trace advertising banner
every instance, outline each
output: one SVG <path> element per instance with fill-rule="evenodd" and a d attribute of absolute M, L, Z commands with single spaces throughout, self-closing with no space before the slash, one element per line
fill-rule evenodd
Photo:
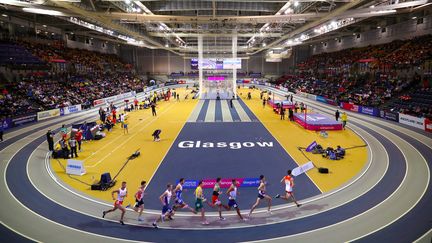
<path fill-rule="evenodd" d="M 240 187 L 258 187 L 260 182 L 259 183 L 259 178 L 236 178 L 237 182 L 238 182 L 237 186 Z M 198 186 L 199 180 L 185 180 L 185 184 L 184 182 L 183 188 L 188 189 L 194 189 Z M 213 179 L 204 179 L 203 182 L 202 188 L 213 188 L 217 180 Z M 223 188 L 229 188 L 232 182 L 232 179 L 224 179 L 226 178 L 220 180 L 220 187 Z"/>
<path fill-rule="evenodd" d="M 93 102 L 93 106 L 96 106 L 94 107 L 99 106 L 100 106 L 104 104 L 105 104 L 105 99 L 97 99 L 99 100 L 94 100 Z"/>
<path fill-rule="evenodd" d="M 60 109 L 56 108 L 58 109 L 54 109 L 40 112 L 37 113 L 37 119 L 38 121 L 60 116 Z"/>
<path fill-rule="evenodd" d="M 9 129 L 13 127 L 12 119 L 8 118 L 7 118 L 3 120 L 1 124 L 1 125 L 3 128 L 3 130 L 5 130 Z"/>
<path fill-rule="evenodd" d="M 429 132 L 432 132 L 432 121 L 431 119 L 427 119 L 426 117 L 425 122 L 425 130 Z"/>
<path fill-rule="evenodd" d="M 424 130 L 425 128 L 425 118 L 420 118 L 404 114 L 400 113 L 399 114 L 399 123 L 407 125 L 418 128 Z"/>
<path fill-rule="evenodd" d="M 376 117 L 380 116 L 380 112 L 378 108 L 368 107 L 363 106 L 359 106 L 359 113 L 365 114 L 373 116 L 378 116 Z"/>
<path fill-rule="evenodd" d="M 295 168 L 294 170 L 293 168 L 292 175 L 297 176 L 302 174 L 309 170 L 313 169 L 315 167 L 312 161 L 310 161 L 300 166 Z"/>
<path fill-rule="evenodd" d="M 69 159 L 67 160 L 66 173 L 69 174 L 76 175 L 80 175 L 80 176 L 85 174 L 86 173 L 83 165 L 83 161 L 77 160 Z"/>
<path fill-rule="evenodd" d="M 395 112 L 385 111 L 380 111 L 380 117 L 388 120 L 399 122 L 399 113 Z"/>
<path fill-rule="evenodd" d="M 321 96 L 316 96 L 316 101 L 323 102 L 321 103 L 326 103 L 327 105 L 327 99 Z"/>
<path fill-rule="evenodd" d="M 29 114 L 29 115 L 18 117 L 12 119 L 12 127 L 14 127 L 25 124 L 32 122 L 35 122 L 37 119 L 37 114 Z"/>
<path fill-rule="evenodd" d="M 61 115 L 66 115 L 71 113 L 75 113 L 81 111 L 82 109 L 82 107 L 80 103 L 79 105 L 75 105 L 64 107 L 65 108 L 60 108 L 60 111 Z"/>
<path fill-rule="evenodd" d="M 343 109 L 355 112 L 359 112 L 359 106 L 357 105 L 355 105 L 351 103 L 341 102 L 341 106 Z"/>

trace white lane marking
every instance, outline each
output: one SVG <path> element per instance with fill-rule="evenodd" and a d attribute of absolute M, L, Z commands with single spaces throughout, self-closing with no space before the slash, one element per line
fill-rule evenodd
<path fill-rule="evenodd" d="M 216 105 L 216 101 L 214 100 L 210 100 L 209 103 L 206 113 L 204 121 L 207 122 L 215 122 L 215 117 Z"/>
<path fill-rule="evenodd" d="M 230 109 L 226 100 L 222 100 L 220 101 L 222 113 L 222 118 L 223 122 L 233 122 L 233 119 L 231 115 Z"/>
<path fill-rule="evenodd" d="M 197 104 L 192 113 L 189 117 L 187 121 L 190 122 L 196 122 L 198 118 L 200 112 L 203 106 L 204 102 L 204 100 L 199 100 L 198 104 Z"/>
<path fill-rule="evenodd" d="M 333 209 L 349 203 L 354 200 L 362 196 L 367 193 L 375 187 L 382 179 L 386 173 L 388 169 L 389 165 L 389 161 L 387 152 L 384 148 L 382 144 L 378 140 L 375 142 L 378 142 L 386 154 L 386 168 L 380 179 L 371 187 L 363 193 L 352 199 L 346 202 L 340 203 L 340 205 L 335 206 L 319 212 L 314 213 L 300 217 L 284 220 L 276 222 L 262 224 L 241 226 L 231 227 L 224 227 L 224 229 L 246 228 L 274 224 L 286 222 L 316 215 Z M 320 197 L 313 199 L 303 201 L 301 202 L 305 204 L 325 198 L 338 192 L 345 189 L 353 184 L 362 177 L 368 170 L 373 160 L 373 153 L 371 153 L 370 163 L 369 164 L 368 169 L 363 172 L 362 175 L 355 180 L 351 183 L 328 194 L 325 194 Z M 75 192 L 67 188 L 55 181 L 66 190 L 78 196 L 94 202 L 99 204 L 110 206 L 112 205 L 107 204 L 97 201 Z M 205 229 L 197 228 L 177 227 L 173 229 L 189 230 L 217 230 L 220 228 L 209 228 Z M 161 213 L 155 210 L 146 210 L 143 212 L 151 214 L 158 215 Z M 273 210 L 273 211 L 285 209 L 290 208 L 294 208 L 294 206 L 282 206 Z M 187 217 L 196 216 L 194 215 L 177 213 L 176 216 Z M 213 213 L 206 216 L 213 217 L 218 217 L 217 213 Z M 231 216 L 235 216 L 235 213 L 226 214 L 224 215 Z M 160 227 L 167 229 L 172 229 L 171 227 Z M 133 223 L 129 223 L 127 224 L 136 225 Z M 54 175 L 51 172 L 52 178 Z M 377 139 L 371 136 L 375 140 Z M 264 209 L 262 212 L 266 212 Z M 75 212 L 80 212 L 79 210 Z"/>
<path fill-rule="evenodd" d="M 251 118 L 248 116 L 246 112 L 240 104 L 238 100 L 233 100 L 233 105 L 239 116 L 241 121 L 244 122 L 251 122 Z"/>
<path fill-rule="evenodd" d="M 432 235 L 432 229 L 431 229 L 428 231 L 412 243 L 428 242 L 428 243 L 432 240 L 431 239 L 427 240 L 429 239 L 424 239 L 430 235 Z"/>
<path fill-rule="evenodd" d="M 360 214 L 343 221 L 339 222 L 335 224 L 305 232 L 288 236 L 281 237 L 263 240 L 253 242 L 261 242 L 274 240 L 279 239 L 285 239 L 304 234 L 324 229 L 350 221 L 367 213 L 372 210 L 376 208 L 391 198 L 402 186 L 407 176 L 408 172 L 408 162 L 404 153 L 397 144 L 396 144 L 385 135 L 380 133 L 383 136 L 396 146 L 400 150 L 403 155 L 405 159 L 406 168 L 405 175 L 402 181 L 399 185 L 397 189 L 388 197 L 383 201 L 378 204 L 372 208 Z M 426 192 L 430 182 L 430 170 L 426 160 L 420 152 L 416 148 L 406 141 L 400 138 L 395 134 L 383 128 L 376 126 L 378 125 L 372 125 L 377 128 L 385 131 L 399 138 L 402 143 L 405 143 L 412 147 L 423 159 L 426 165 L 428 174 L 428 181 L 424 190 L 422 194 L 418 199 L 414 205 L 396 219 L 382 227 L 362 236 L 357 238 L 351 241 L 362 238 L 366 236 L 384 228 L 396 221 L 405 215 L 414 208 L 423 197 Z M 358 118 L 353 118 L 360 121 L 356 121 L 361 124 L 366 122 Z M 326 109 L 330 110 L 327 108 L 322 108 L 318 110 Z M 323 112 L 330 113 L 325 111 Z"/>
<path fill-rule="evenodd" d="M 9 226 L 5 223 L 2 221 L 0 221 L 1 224 L 8 229 L 13 232 L 23 237 L 35 242 L 41 242 L 43 241 L 39 241 L 18 231 L 17 231 Z"/>
<path fill-rule="evenodd" d="M 130 136 L 120 144 L 116 146 L 116 148 L 109 153 L 107 154 L 103 157 L 96 163 L 92 165 L 86 166 L 87 167 L 91 168 L 95 167 L 105 160 L 107 158 L 114 152 L 116 151 L 133 138 L 138 135 L 142 135 L 139 133 L 141 132 L 147 127 L 159 119 L 156 117 L 155 117 L 143 126 L 136 132 L 131 136 Z M 168 107 L 158 116 L 161 116 L 169 111 L 173 107 L 175 106 L 171 105 Z M 110 144 L 120 138 L 124 138 L 123 136 L 119 136 L 109 143 Z M 100 149 L 98 149 L 97 152 L 96 152 L 91 155 L 97 154 Z M 88 159 L 87 157 L 86 161 Z"/>

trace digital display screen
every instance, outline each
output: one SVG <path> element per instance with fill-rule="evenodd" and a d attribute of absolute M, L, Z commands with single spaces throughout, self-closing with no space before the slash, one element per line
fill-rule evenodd
<path fill-rule="evenodd" d="M 241 59 L 223 59 L 209 58 L 205 58 L 202 63 L 203 69 L 219 70 L 226 69 L 232 69 L 236 68 L 237 69 L 241 69 Z M 197 70 L 199 69 L 198 64 L 198 59 L 196 58 L 192 58 L 191 61 L 191 69 L 193 70 Z"/>
<path fill-rule="evenodd" d="M 209 76 L 207 79 L 210 81 L 221 81 L 225 80 L 225 77 L 223 76 Z"/>

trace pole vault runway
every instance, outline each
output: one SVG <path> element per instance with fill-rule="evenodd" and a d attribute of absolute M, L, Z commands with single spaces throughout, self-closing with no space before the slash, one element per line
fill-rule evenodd
<path fill-rule="evenodd" d="M 430 135 L 419 132 L 379 119 L 349 113 L 350 117 L 349 127 L 358 133 L 368 145 L 369 162 L 362 172 L 350 182 L 335 190 L 322 194 L 306 175 L 295 178 L 299 186 L 297 193 L 303 204 L 299 209 L 288 203 L 276 205 L 272 216 L 266 215 L 263 203 L 254 218 L 246 222 L 240 222 L 233 213 L 226 213 L 227 221 L 218 222 L 215 213 L 209 213 L 210 228 L 199 226 L 199 218 L 185 211 L 157 231 L 147 226 L 159 214 L 157 200 L 146 200 L 147 209 L 144 223 L 135 222 L 135 213 L 128 212 L 126 218 L 127 226 L 121 226 L 116 221 L 116 217 L 101 219 L 101 211 L 110 206 L 105 203 L 80 195 L 54 179 L 46 165 L 45 132 L 31 126 L 11 139 L 12 143 L 0 148 L 1 160 L 0 171 L 5 177 L 0 182 L 1 201 L 6 210 L 0 210 L 0 218 L 2 223 L 0 241 L 5 242 L 41 241 L 46 242 L 93 242 L 97 241 L 114 242 L 122 241 L 189 242 L 205 241 L 210 242 L 268 241 L 283 242 L 335 242 L 350 241 L 373 242 L 431 242 L 432 192 L 430 185 L 430 171 L 432 160 L 432 140 Z M 264 173 L 272 183 L 269 187 L 270 193 L 276 193 L 284 188 L 276 183 L 284 174 L 287 168 L 295 166 L 294 162 L 262 124 L 251 119 L 251 122 L 188 122 L 174 142 L 149 185 L 147 192 L 160 194 L 164 189 L 159 187 L 178 178 L 202 179 L 218 177 L 256 177 Z M 240 188 L 239 203 L 244 214 L 250 207 L 250 201 L 256 198 L 256 189 Z M 333 113 L 333 108 L 310 101 L 303 100 L 323 112 Z M 206 170 L 198 175 L 197 166 L 206 164 Z M 260 146 L 265 142 L 272 142 L 273 146 Z M 225 142 L 226 146 L 217 147 L 217 142 Z M 68 118 L 80 120 L 79 114 Z M 244 109 L 247 115 L 251 116 L 248 110 Z M 245 114 L 238 114 L 239 119 Z M 197 147 L 197 140 L 202 142 Z M 244 107 L 241 101 L 238 105 Z M 191 193 L 185 193 L 189 198 Z M 205 141 L 207 148 L 203 148 Z"/>

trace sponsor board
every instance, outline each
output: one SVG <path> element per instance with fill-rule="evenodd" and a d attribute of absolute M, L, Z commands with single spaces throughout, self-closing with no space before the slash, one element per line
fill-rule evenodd
<path fill-rule="evenodd" d="M 425 120 L 425 130 L 429 132 L 432 132 L 432 120 L 427 118 Z"/>
<path fill-rule="evenodd" d="M 407 125 L 418 128 L 424 130 L 425 128 L 425 118 L 420 118 L 404 114 L 400 113 L 399 114 L 399 123 Z"/>
<path fill-rule="evenodd" d="M 37 119 L 37 114 L 30 114 L 30 115 L 18 117 L 12 119 L 12 126 L 15 127 L 24 124 L 32 122 L 35 122 Z"/>
<path fill-rule="evenodd" d="M 327 99 L 324 97 L 320 96 L 316 96 L 316 101 L 323 102 L 321 103 L 326 103 L 327 105 Z"/>
<path fill-rule="evenodd" d="M 60 116 L 60 109 L 56 108 L 58 109 L 54 109 L 40 112 L 37 113 L 37 119 L 38 121 Z"/>
<path fill-rule="evenodd" d="M 355 112 L 359 112 L 359 106 L 351 103 L 341 102 L 341 106 L 343 109 Z"/>
<path fill-rule="evenodd" d="M 385 111 L 380 111 L 380 117 L 385 119 L 388 120 L 399 122 L 399 113 L 395 112 Z"/>
<path fill-rule="evenodd" d="M 379 116 L 380 112 L 378 108 L 369 107 L 361 106 L 359 108 L 359 113 L 365 114 L 373 116 Z"/>
<path fill-rule="evenodd" d="M 81 103 L 80 105 L 76 105 L 64 107 L 65 108 L 60 108 L 60 113 L 61 115 L 65 115 L 78 112 L 82 110 Z"/>
<path fill-rule="evenodd" d="M 104 104 L 105 104 L 105 99 L 97 99 L 99 100 L 94 100 L 93 102 L 93 106 L 96 106 L 94 107 L 99 106 L 100 106 Z"/>
<path fill-rule="evenodd" d="M 212 142 L 192 141 L 182 141 L 178 143 L 178 147 L 182 149 L 201 148 L 224 148 L 231 149 L 235 150 L 245 148 L 251 148 L 255 147 L 260 148 L 266 148 L 273 147 L 273 142 Z"/>
<path fill-rule="evenodd" d="M 76 175 L 80 175 L 80 176 L 85 174 L 86 173 L 85 169 L 83 165 L 83 161 L 78 160 L 68 159 L 67 162 L 66 169 L 66 173 L 69 174 Z"/>
<path fill-rule="evenodd" d="M 7 118 L 1 121 L 1 123 L 2 129 L 5 130 L 9 129 L 13 127 L 12 119 L 8 118 Z"/>
<path fill-rule="evenodd" d="M 240 187 L 258 187 L 260 183 L 260 182 L 259 178 L 235 178 L 237 181 L 237 186 Z M 198 186 L 199 180 L 185 180 L 185 182 L 183 186 L 184 189 L 194 189 Z M 203 181 L 202 188 L 206 189 L 207 188 L 213 188 L 216 183 L 216 179 L 204 179 L 203 178 L 202 183 Z M 228 188 L 230 187 L 232 183 L 232 179 L 228 178 L 222 178 L 220 182 L 220 187 L 223 188 Z"/>
<path fill-rule="evenodd" d="M 292 171 L 292 175 L 297 176 L 302 174 L 308 171 L 309 170 L 313 169 L 315 167 L 312 161 L 310 161 L 300 166 L 293 169 Z"/>

